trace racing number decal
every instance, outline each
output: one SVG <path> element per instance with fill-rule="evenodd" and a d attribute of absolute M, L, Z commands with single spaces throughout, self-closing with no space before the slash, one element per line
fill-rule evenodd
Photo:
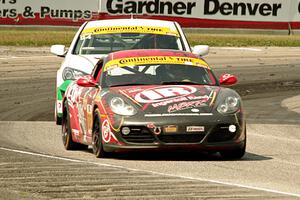
<path fill-rule="evenodd" d="M 102 133 L 102 138 L 105 143 L 109 143 L 111 139 L 111 132 L 110 125 L 108 121 L 109 120 L 105 120 L 102 124 L 102 129 L 101 127 Z"/>

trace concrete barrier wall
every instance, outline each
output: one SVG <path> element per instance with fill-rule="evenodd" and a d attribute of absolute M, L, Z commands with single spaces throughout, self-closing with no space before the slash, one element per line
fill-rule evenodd
<path fill-rule="evenodd" d="M 194 28 L 227 28 L 250 29 L 272 29 L 277 30 L 300 29 L 300 0 L 198 0 L 104 0 L 40 0 L 0 0 L 0 25 L 36 25 L 79 26 L 83 21 L 99 19 L 124 18 L 130 18 L 133 14 L 135 18 L 148 18 L 174 20 L 178 21 L 183 27 Z"/>

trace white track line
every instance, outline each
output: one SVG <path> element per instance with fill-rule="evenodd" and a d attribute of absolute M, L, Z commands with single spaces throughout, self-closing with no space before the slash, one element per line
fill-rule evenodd
<path fill-rule="evenodd" d="M 47 58 L 58 57 L 56 56 L 31 56 L 25 57 L 27 56 L 21 57 L 12 56 L 10 57 L 1 57 L 0 60 L 4 60 L 17 59 L 24 59 L 39 58 L 46 58 L 49 57 Z"/>
<path fill-rule="evenodd" d="M 192 180 L 203 181 L 207 182 L 214 183 L 231 186 L 262 191 L 279 194 L 284 195 L 292 196 L 296 197 L 300 197 L 300 194 L 284 192 L 265 188 L 259 187 L 249 186 L 240 184 L 236 184 L 227 182 L 219 181 L 210 179 L 198 178 L 170 174 L 162 173 L 151 171 L 132 168 L 129 168 L 122 166 L 107 164 L 100 163 L 88 161 L 73 159 L 56 156 L 47 155 L 38 153 L 36 153 L 25 151 L 13 149 L 8 148 L 0 147 L 0 151 L 1 150 L 18 153 L 41 157 L 54 159 L 67 161 L 79 163 L 91 164 L 100 166 L 109 167 L 128 170 L 131 171 L 135 171 L 139 172 L 150 173 L 156 175 L 168 176 L 171 177 L 180 178 Z"/>
<path fill-rule="evenodd" d="M 250 51 L 261 52 L 262 50 L 261 49 L 253 48 L 239 47 L 215 47 L 215 49 L 230 50 L 235 50 Z"/>

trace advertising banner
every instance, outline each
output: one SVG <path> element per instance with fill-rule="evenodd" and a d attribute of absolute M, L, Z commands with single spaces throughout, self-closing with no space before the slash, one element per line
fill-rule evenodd
<path fill-rule="evenodd" d="M 268 0 L 266 1 L 260 0 L 167 0 L 88 0 L 84 1 L 80 0 L 16 0 L 0 0 L 0 25 L 46 25 L 69 26 L 78 26 L 88 20 L 135 17 L 136 18 L 149 18 L 171 20 L 179 22 L 183 27 L 198 28 L 235 28 L 258 29 L 278 29 L 286 30 L 290 28 L 296 29 L 300 29 L 300 0 Z"/>
<path fill-rule="evenodd" d="M 241 1 L 237 0 L 178 0 L 174 1 L 166 0 L 140 0 L 136 1 L 126 0 L 102 0 L 100 6 L 100 11 L 112 16 L 132 15 L 143 16 L 146 14 L 152 18 L 160 18 L 178 21 L 183 27 L 208 28 L 237 28 L 260 29 L 288 29 L 291 18 L 291 4 L 295 0 L 270 0 L 266 1 L 258 0 L 245 0 Z"/>
<path fill-rule="evenodd" d="M 98 0 L 84 0 L 84 4 L 82 0 L 25 0 L 0 0 L 0 24 L 3 25 L 80 25 L 84 21 L 93 19 L 94 15 L 98 16 L 98 7 L 99 5 Z"/>
<path fill-rule="evenodd" d="M 179 0 L 175 1 L 165 0 L 140 0 L 136 1 L 128 0 L 103 0 L 101 3 L 101 7 L 100 11 L 109 13 L 111 15 L 118 15 L 131 14 L 133 13 L 139 15 L 148 14 L 155 15 L 172 16 L 190 18 L 206 19 L 252 21 L 288 21 L 290 16 L 289 15 L 290 5 L 289 0 L 268 0 L 268 2 L 257 0 L 246 0 L 242 1 L 236 0 Z"/>

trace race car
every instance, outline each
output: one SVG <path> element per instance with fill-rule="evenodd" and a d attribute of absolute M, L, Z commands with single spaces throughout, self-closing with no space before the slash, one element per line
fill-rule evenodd
<path fill-rule="evenodd" d="M 90 74 L 94 66 L 99 59 L 111 52 L 129 49 L 168 49 L 181 50 L 190 52 L 192 51 L 198 55 L 204 55 L 208 53 L 208 46 L 202 45 L 195 46 L 192 50 L 188 43 L 186 38 L 181 28 L 178 23 L 174 22 L 160 20 L 138 19 L 114 19 L 110 20 L 102 20 L 86 22 L 80 27 L 73 40 L 68 50 L 67 51 L 64 45 L 53 45 L 51 48 L 51 52 L 56 55 L 65 58 L 60 68 L 57 72 L 56 85 L 55 119 L 57 124 L 61 124 L 62 110 L 62 101 L 65 92 L 69 84 L 76 79 L 84 75 Z"/>
<path fill-rule="evenodd" d="M 142 150 L 177 150 L 196 149 L 201 151 L 218 152 L 226 159 L 239 159 L 245 154 L 246 144 L 246 126 L 241 98 L 233 89 L 220 87 L 237 83 L 237 79 L 234 75 L 224 74 L 217 80 L 209 65 L 201 58 L 189 52 L 170 50 L 152 50 L 131 50 L 114 52 L 99 60 L 91 74 L 82 77 L 72 83 L 67 89 L 63 103 L 62 138 L 65 149 L 69 150 L 87 148 L 90 144 L 96 157 L 104 157 L 111 152 Z"/>

